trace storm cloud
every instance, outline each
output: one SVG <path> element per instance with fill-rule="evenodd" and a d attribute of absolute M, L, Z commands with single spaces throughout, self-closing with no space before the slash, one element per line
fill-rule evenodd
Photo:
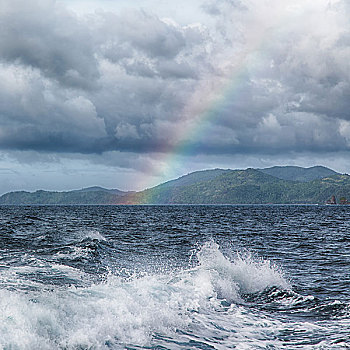
<path fill-rule="evenodd" d="M 311 0 L 285 1 L 247 1 L 213 0 L 198 4 L 198 11 L 202 11 L 205 21 L 181 24 L 171 17 L 161 18 L 155 11 L 125 9 L 118 12 L 100 11 L 80 16 L 54 0 L 0 0 L 0 147 L 2 151 L 25 151 L 93 155 L 116 151 L 140 154 L 177 150 L 192 155 L 264 154 L 268 155 L 311 152 L 348 152 L 350 145 L 350 10 L 346 1 Z M 178 147 L 186 142 L 187 148 Z"/>

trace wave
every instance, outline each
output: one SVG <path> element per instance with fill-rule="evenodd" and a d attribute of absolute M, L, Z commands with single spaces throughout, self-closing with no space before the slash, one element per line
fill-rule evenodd
<path fill-rule="evenodd" d="M 127 278 L 121 278 L 109 273 L 103 283 L 90 284 L 83 287 L 58 288 L 31 291 L 0 289 L 0 345 L 5 349 L 118 349 L 128 347 L 147 347 L 156 345 L 174 349 L 192 348 L 228 348 L 238 344 L 248 344 L 243 348 L 256 348 L 261 346 L 282 347 L 284 339 L 279 340 L 276 334 L 286 327 L 282 322 L 263 313 L 252 310 L 247 303 L 246 294 L 264 293 L 268 288 L 290 292 L 292 287 L 278 268 L 266 260 L 256 259 L 248 255 L 230 259 L 223 255 L 216 243 L 208 241 L 197 253 L 198 264 L 192 268 L 151 275 L 131 275 Z M 308 325 L 308 332 L 317 332 L 320 326 Z M 52 266 L 56 269 L 65 270 L 58 266 Z"/>
<path fill-rule="evenodd" d="M 97 230 L 81 230 L 83 231 L 79 231 L 76 235 L 78 239 L 83 240 L 88 239 L 100 241 L 106 241 L 106 238 Z"/>
<path fill-rule="evenodd" d="M 289 283 L 284 277 L 282 271 L 268 260 L 255 258 L 250 254 L 238 255 L 231 261 L 220 252 L 219 245 L 213 242 L 209 242 L 203 246 L 197 255 L 199 262 L 199 269 L 205 271 L 209 271 L 211 280 L 214 286 L 219 298 L 224 298 L 230 301 L 234 301 L 241 300 L 242 294 L 251 293 L 255 293 L 261 291 L 270 286 L 277 286 L 286 289 L 292 288 Z"/>

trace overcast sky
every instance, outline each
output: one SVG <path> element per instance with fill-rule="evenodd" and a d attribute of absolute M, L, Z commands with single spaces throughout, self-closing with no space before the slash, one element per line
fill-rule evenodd
<path fill-rule="evenodd" d="M 0 193 L 16 190 L 65 190 L 97 185 L 125 190 L 139 190 L 195 170 L 219 167 L 226 168 L 265 167 L 274 165 L 327 166 L 341 172 L 350 172 L 350 6 L 348 0 L 132 0 L 0 0 Z"/>

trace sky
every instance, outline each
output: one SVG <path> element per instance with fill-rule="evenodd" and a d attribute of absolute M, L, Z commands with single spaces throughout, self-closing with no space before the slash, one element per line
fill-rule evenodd
<path fill-rule="evenodd" d="M 327 166 L 342 173 L 350 173 L 350 3 L 346 0 L 134 0 L 0 0 L 0 194 L 17 190 L 71 190 L 96 185 L 124 190 L 140 190 L 197 170 L 215 168 L 269 167 L 274 165 Z"/>

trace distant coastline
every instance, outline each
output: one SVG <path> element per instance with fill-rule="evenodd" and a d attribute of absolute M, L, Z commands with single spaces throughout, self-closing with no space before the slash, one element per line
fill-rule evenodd
<path fill-rule="evenodd" d="M 107 189 L 95 186 L 78 190 L 60 192 L 39 190 L 34 192 L 20 191 L 6 193 L 0 197 L 0 205 L 68 205 L 72 204 L 91 205 L 104 205 L 123 204 L 127 205 L 140 204 L 286 204 L 326 204 L 333 205 L 338 204 L 343 205 L 350 204 L 346 198 L 350 198 L 350 176 L 346 174 L 340 174 L 328 168 L 319 166 L 308 168 L 289 166 L 278 166 L 270 168 L 258 169 L 249 168 L 244 170 L 216 169 L 197 171 L 139 192 L 133 191 L 126 192 L 116 189 Z"/>

